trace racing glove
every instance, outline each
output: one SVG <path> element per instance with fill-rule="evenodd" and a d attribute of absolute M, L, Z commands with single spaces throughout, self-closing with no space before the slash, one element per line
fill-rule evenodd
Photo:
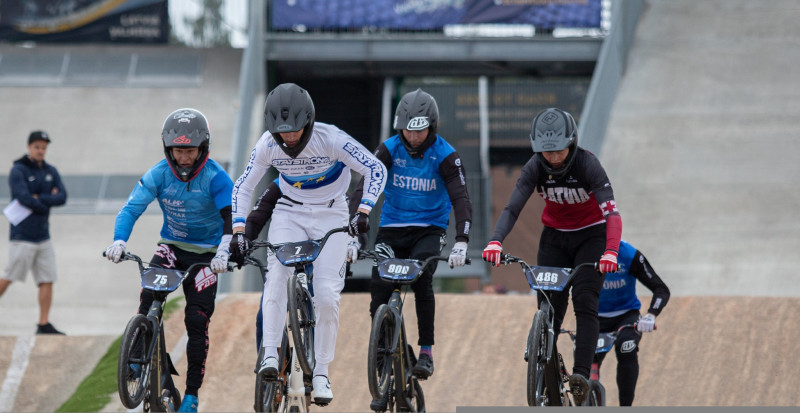
<path fill-rule="evenodd" d="M 351 218 L 349 224 L 349 231 L 350 235 L 356 237 L 361 234 L 365 234 L 369 229 L 369 218 L 367 214 L 359 211 L 354 214 Z"/>
<path fill-rule="evenodd" d="M 456 267 L 464 266 L 466 261 L 466 254 L 468 246 L 466 242 L 456 242 L 453 247 L 450 254 L 448 259 L 448 263 L 451 268 Z"/>
<path fill-rule="evenodd" d="M 483 251 L 482 257 L 484 261 L 486 261 L 495 266 L 499 266 L 502 252 L 502 244 L 498 241 L 490 241 Z"/>
<path fill-rule="evenodd" d="M 106 250 L 106 258 L 115 263 L 119 263 L 120 259 L 125 253 L 126 246 L 126 242 L 122 240 L 115 240 Z"/>
<path fill-rule="evenodd" d="M 348 242 L 346 260 L 351 264 L 355 264 L 358 259 L 359 250 L 361 249 L 361 244 L 354 238 Z"/>
<path fill-rule="evenodd" d="M 599 264 L 599 271 L 602 273 L 615 272 L 618 270 L 617 257 L 617 252 L 610 250 L 606 250 L 600 259 Z"/>
<path fill-rule="evenodd" d="M 240 232 L 233 235 L 231 239 L 229 247 L 230 255 L 230 260 L 236 263 L 240 269 L 244 263 L 244 259 L 248 252 L 251 246 L 251 241 L 244 235 L 246 234 Z"/>
<path fill-rule="evenodd" d="M 641 332 L 652 332 L 655 328 L 655 324 L 656 316 L 648 312 L 644 317 L 640 318 L 637 324 L 637 330 Z"/>
<path fill-rule="evenodd" d="M 217 253 L 211 261 L 210 265 L 211 271 L 218 274 L 223 273 L 228 271 L 228 262 L 230 254 L 226 249 L 218 249 Z"/>

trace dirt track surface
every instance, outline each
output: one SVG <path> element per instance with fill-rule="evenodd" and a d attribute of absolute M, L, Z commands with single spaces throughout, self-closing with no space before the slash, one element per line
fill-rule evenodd
<path fill-rule="evenodd" d="M 797 375 L 800 359 L 793 352 L 800 332 L 790 320 L 800 305 L 800 298 L 704 297 L 680 297 L 672 299 L 657 323 L 658 331 L 645 335 L 640 350 L 641 370 L 635 406 L 800 406 Z M 525 365 L 521 356 L 536 300 L 529 296 L 439 294 L 437 298 L 436 341 L 434 352 L 436 367 L 434 377 L 422 383 L 429 411 L 455 411 L 457 406 L 525 406 Z M 259 294 L 237 294 L 220 301 L 211 323 L 211 344 L 205 382 L 200 393 L 200 411 L 252 411 L 255 354 L 254 323 Z M 369 328 L 368 295 L 350 294 L 342 298 L 340 332 L 337 343 L 336 359 L 330 369 L 335 400 L 325 408 L 312 406 L 315 411 L 344 412 L 368 412 L 370 397 L 365 376 Z M 601 374 L 610 406 L 619 404 L 615 382 L 615 359 L 612 353 L 606 359 Z M 405 307 L 410 340 L 416 341 L 416 320 L 412 304 Z M 568 337 L 560 336 L 559 344 L 568 366 L 572 361 Z M 169 329 L 182 329 L 182 312 L 169 321 Z M 182 391 L 186 362 L 184 357 L 176 364 L 182 376 L 177 380 Z M 115 396 L 105 411 L 123 411 Z M 569 309 L 566 326 L 574 327 L 574 316 Z M 171 349 L 178 339 L 176 334 L 166 340 Z M 34 411 L 19 402 L 14 410 Z M 30 368 L 42 372 L 33 359 Z"/>

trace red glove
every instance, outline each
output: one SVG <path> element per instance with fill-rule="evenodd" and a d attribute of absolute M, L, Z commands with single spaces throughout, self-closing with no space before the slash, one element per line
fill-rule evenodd
<path fill-rule="evenodd" d="M 618 270 L 617 257 L 617 252 L 610 250 L 606 250 L 599 262 L 599 271 L 602 273 L 615 272 Z"/>
<path fill-rule="evenodd" d="M 502 251 L 502 244 L 498 241 L 490 241 L 484 250 L 482 256 L 483 260 L 488 262 L 496 266 L 500 266 L 500 259 Z"/>

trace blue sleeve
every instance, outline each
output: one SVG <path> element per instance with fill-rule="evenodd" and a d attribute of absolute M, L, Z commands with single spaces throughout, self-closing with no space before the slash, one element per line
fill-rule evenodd
<path fill-rule="evenodd" d="M 220 210 L 225 207 L 231 206 L 232 202 L 232 197 L 233 183 L 230 177 L 223 171 L 221 171 L 215 175 L 210 184 L 211 195 L 218 210 Z"/>
<path fill-rule="evenodd" d="M 158 191 L 158 183 L 151 169 L 137 183 L 135 187 L 132 191 L 126 203 L 120 211 L 116 218 L 114 234 L 114 240 L 122 240 L 127 242 L 131 234 L 136 221 L 147 208 L 150 203 L 157 197 Z"/>

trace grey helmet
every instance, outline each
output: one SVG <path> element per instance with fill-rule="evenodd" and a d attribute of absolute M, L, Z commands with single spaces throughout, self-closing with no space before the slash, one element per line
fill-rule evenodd
<path fill-rule="evenodd" d="M 549 108 L 541 111 L 533 119 L 530 137 L 533 150 L 538 161 L 550 175 L 561 177 L 571 166 L 576 156 L 578 140 L 576 123 L 574 119 L 568 112 L 555 108 Z M 568 148 L 570 150 L 563 167 L 555 169 L 542 157 L 541 152 L 561 151 Z"/>
<path fill-rule="evenodd" d="M 414 91 L 405 94 L 401 99 L 397 106 L 394 120 L 394 129 L 398 130 L 398 134 L 402 143 L 411 157 L 422 157 L 424 153 L 435 141 L 439 117 L 439 113 L 437 104 L 434 98 L 429 94 L 418 88 Z M 404 136 L 402 130 L 423 130 L 428 128 L 428 134 L 425 141 L 417 148 L 412 148 Z"/>
<path fill-rule="evenodd" d="M 169 114 L 165 120 L 162 130 L 162 141 L 167 162 L 175 176 L 184 182 L 188 182 L 198 174 L 208 159 L 210 144 L 210 131 L 206 117 L 200 111 L 190 108 L 181 108 Z M 180 167 L 174 159 L 171 148 L 199 148 L 199 155 L 193 166 L 188 168 Z"/>
<path fill-rule="evenodd" d="M 280 148 L 290 157 L 295 158 L 305 147 L 309 141 L 312 133 L 315 117 L 315 111 L 313 102 L 307 91 L 293 83 L 285 83 L 279 85 L 270 92 L 266 99 L 264 109 L 266 128 L 278 143 Z M 287 146 L 280 134 L 286 132 L 296 132 L 306 127 L 298 144 L 291 148 Z"/>

